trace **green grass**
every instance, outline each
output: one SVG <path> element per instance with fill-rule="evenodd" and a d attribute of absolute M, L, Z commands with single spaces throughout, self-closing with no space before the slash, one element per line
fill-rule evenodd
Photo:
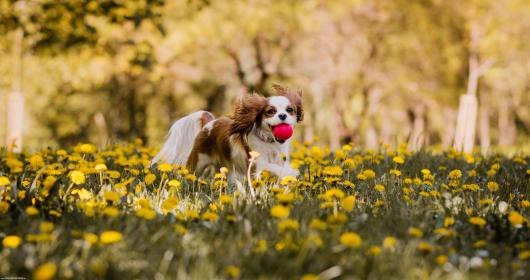
<path fill-rule="evenodd" d="M 250 197 L 247 186 L 225 185 L 222 175 L 194 178 L 178 167 L 167 173 L 147 166 L 153 150 L 131 144 L 100 151 L 89 145 L 81 145 L 62 151 L 45 150 L 34 154 L 14 155 L 0 152 L 0 177 L 7 177 L 9 182 L 0 188 L 0 239 L 14 234 L 22 239 L 18 246 L 0 245 L 0 276 L 43 277 L 46 269 L 35 272 L 43 264 L 51 262 L 56 269 L 52 275 L 57 278 L 160 279 L 167 278 L 194 279 L 230 278 L 297 279 L 309 274 L 322 278 L 416 279 L 435 278 L 527 278 L 530 269 L 529 192 L 529 157 L 487 157 L 463 155 L 450 151 L 438 154 L 428 152 L 410 153 L 405 150 L 372 152 L 346 147 L 337 154 L 327 152 L 324 148 L 297 146 L 292 159 L 305 176 L 295 181 L 284 180 L 283 185 L 268 175 L 254 182 L 257 198 Z M 340 241 L 344 232 L 355 232 L 363 239 L 360 246 L 349 247 Z M 104 231 L 118 231 L 122 238 L 114 242 L 100 238 L 93 244 L 87 232 L 100 237 Z M 282 204 L 290 209 L 288 218 L 271 217 L 271 206 Z M 68 174 L 73 170 L 84 172 L 85 182 L 77 185 Z M 179 201 L 165 210 L 160 205 L 170 195 Z M 278 228 L 280 223 L 297 223 L 299 227 L 281 232 Z M 375 171 L 375 176 L 364 180 L 357 175 L 368 169 Z M 355 196 L 355 204 L 351 209 L 342 203 L 346 196 Z M 398 240 L 394 246 L 382 247 L 383 240 L 390 236 Z M 486 222 L 484 226 L 470 224 L 470 217 L 482 217 Z M 40 226 L 43 221 L 53 222 L 55 228 L 48 232 Z M 324 229 L 310 227 L 314 218 L 323 221 Z M 411 226 L 420 229 L 423 235 L 419 237 L 408 233 Z M 92 194 L 83 201 L 78 192 L 81 188 Z M 452 170 L 460 170 L 463 175 L 457 179 L 449 175 Z M 488 182 L 498 182 L 499 190 L 488 188 Z M 393 161 L 396 154 L 405 160 L 402 165 Z M 95 170 L 98 163 L 104 163 L 107 171 Z M 288 198 L 279 197 L 277 193 L 293 194 L 292 201 Z M 443 225 L 446 217 L 454 218 L 454 224 Z M 386 188 L 380 193 L 373 187 L 379 183 Z M 145 178 L 149 173 L 157 176 L 153 182 Z M 401 171 L 401 176 L 390 174 L 392 169 Z M 56 179 L 55 183 L 45 182 L 50 175 Z M 229 202 L 220 202 L 220 193 Z M 27 208 L 33 205 L 37 211 L 33 213 Z M 111 199 L 116 192 L 118 199 Z"/>

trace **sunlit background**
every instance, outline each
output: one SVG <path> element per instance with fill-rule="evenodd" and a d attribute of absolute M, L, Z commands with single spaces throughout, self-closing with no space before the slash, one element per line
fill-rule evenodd
<path fill-rule="evenodd" d="M 298 140 L 318 140 L 335 148 L 348 141 L 372 149 L 383 143 L 394 145 L 406 143 L 413 149 L 429 146 L 467 148 L 474 145 L 485 151 L 501 148 L 528 152 L 530 128 L 530 1 L 445 0 L 255 1 L 166 1 L 160 0 L 110 1 L 22 1 L 0 0 L 0 146 L 16 144 L 28 150 L 86 142 L 102 145 L 140 138 L 150 146 L 159 147 L 173 121 L 195 110 L 206 109 L 217 115 L 230 114 L 238 95 L 253 91 L 266 95 L 271 94 L 271 84 L 277 83 L 304 91 L 305 121 L 295 132 Z"/>

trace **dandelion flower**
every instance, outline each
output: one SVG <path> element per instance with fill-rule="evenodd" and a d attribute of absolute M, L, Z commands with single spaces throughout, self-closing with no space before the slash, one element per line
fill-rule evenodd
<path fill-rule="evenodd" d="M 354 209 L 355 205 L 356 197 L 354 196 L 347 196 L 341 201 L 341 205 L 344 210 L 348 212 L 350 212 Z"/>
<path fill-rule="evenodd" d="M 437 256 L 435 260 L 438 265 L 443 265 L 448 262 L 448 257 L 445 255 L 441 255 Z"/>
<path fill-rule="evenodd" d="M 410 227 L 408 230 L 409 235 L 413 237 L 420 238 L 423 236 L 423 233 L 421 229 L 414 227 Z"/>
<path fill-rule="evenodd" d="M 96 170 L 99 171 L 105 171 L 107 170 L 107 166 L 105 164 L 99 163 L 101 164 L 97 164 L 95 167 Z"/>
<path fill-rule="evenodd" d="M 239 278 L 239 277 L 241 273 L 240 268 L 236 266 L 232 265 L 226 267 L 225 272 L 226 270 L 227 275 L 232 278 Z"/>
<path fill-rule="evenodd" d="M 159 165 L 158 165 L 157 169 L 162 172 L 171 172 L 173 169 L 172 165 L 171 165 L 167 163 L 163 163 Z"/>
<path fill-rule="evenodd" d="M 98 239 L 99 239 L 97 235 L 93 233 L 84 233 L 83 235 L 83 239 L 87 241 L 89 243 L 93 245 L 93 244 L 97 243 Z"/>
<path fill-rule="evenodd" d="M 150 173 L 150 174 L 145 175 L 144 181 L 146 185 L 151 185 L 156 179 L 156 175 Z"/>
<path fill-rule="evenodd" d="M 471 224 L 476 225 L 480 227 L 482 227 L 486 224 L 486 220 L 480 217 L 471 217 L 469 220 L 469 221 Z"/>
<path fill-rule="evenodd" d="M 35 207 L 34 206 L 30 206 L 26 208 L 25 211 L 28 216 L 34 216 L 39 214 L 39 210 Z"/>
<path fill-rule="evenodd" d="M 452 217 L 445 217 L 444 220 L 444 227 L 448 227 L 454 224 L 455 222 L 454 218 Z"/>
<path fill-rule="evenodd" d="M 283 219 L 284 219 L 288 217 L 290 213 L 290 209 L 287 207 L 280 205 L 274 205 L 270 210 L 271 217 L 272 216 L 276 218 Z"/>
<path fill-rule="evenodd" d="M 522 225 L 525 220 L 525 219 L 519 212 L 515 211 L 511 211 L 509 214 L 508 219 L 513 226 L 516 227 Z"/>
<path fill-rule="evenodd" d="M 382 250 L 381 251 L 381 247 L 377 246 L 376 247 L 375 245 L 370 247 L 369 252 L 370 254 L 376 256 L 380 254 Z"/>
<path fill-rule="evenodd" d="M 319 280 L 319 279 L 318 275 L 314 274 L 307 274 L 303 275 L 300 279 L 301 280 Z"/>
<path fill-rule="evenodd" d="M 10 184 L 10 182 L 9 178 L 4 176 L 0 176 L 0 186 L 6 186 Z"/>
<path fill-rule="evenodd" d="M 496 182 L 488 182 L 487 185 L 488 189 L 493 192 L 497 191 L 499 188 L 499 184 Z"/>
<path fill-rule="evenodd" d="M 449 176 L 450 179 L 458 179 L 462 177 L 462 171 L 457 169 L 453 169 L 455 170 L 450 171 Z"/>
<path fill-rule="evenodd" d="M 41 224 L 40 222 L 39 228 L 41 232 L 48 233 L 52 231 L 53 231 L 54 227 L 55 227 L 53 223 L 49 222 L 42 222 Z"/>
<path fill-rule="evenodd" d="M 343 233 L 340 237 L 340 240 L 341 244 L 347 247 L 356 248 L 361 246 L 362 244 L 362 239 L 357 233 L 351 232 L 345 232 L 347 233 Z"/>
<path fill-rule="evenodd" d="M 375 185 L 374 189 L 379 192 L 381 193 L 385 191 L 385 186 L 380 184 L 376 184 L 378 185 Z"/>
<path fill-rule="evenodd" d="M 433 251 L 433 246 L 430 244 L 426 242 L 420 242 L 417 247 L 418 251 L 419 251 L 423 253 L 429 253 Z"/>
<path fill-rule="evenodd" d="M 319 219 L 314 218 L 316 219 L 312 219 L 309 225 L 310 228 L 316 230 L 326 230 L 327 228 L 327 223 Z"/>
<path fill-rule="evenodd" d="M 11 235 L 4 237 L 4 239 L 2 241 L 2 245 L 5 247 L 12 248 L 16 248 L 22 243 L 22 239 L 19 237 L 15 235 Z"/>
<path fill-rule="evenodd" d="M 405 161 L 403 157 L 399 156 L 395 156 L 394 158 L 393 156 L 393 161 L 398 164 L 403 164 Z"/>
<path fill-rule="evenodd" d="M 53 279 L 57 271 L 57 268 L 55 264 L 51 262 L 47 262 L 39 266 L 35 271 L 33 275 L 35 280 L 44 280 Z"/>
<path fill-rule="evenodd" d="M 86 180 L 85 175 L 83 172 L 76 170 L 71 172 L 70 172 L 69 176 L 71 181 L 75 184 L 78 185 L 84 184 Z"/>
<path fill-rule="evenodd" d="M 100 239 L 101 243 L 106 244 L 110 244 L 118 242 L 122 240 L 123 238 L 122 234 L 120 232 L 114 231 L 105 231 L 100 235 Z"/>
<path fill-rule="evenodd" d="M 173 179 L 168 182 L 168 186 L 169 186 L 173 188 L 177 188 L 177 189 L 181 187 L 181 182 L 177 180 Z"/>
<path fill-rule="evenodd" d="M 388 236 L 384 238 L 382 244 L 383 248 L 387 249 L 391 249 L 395 247 L 397 242 L 397 239 L 391 236 Z"/>

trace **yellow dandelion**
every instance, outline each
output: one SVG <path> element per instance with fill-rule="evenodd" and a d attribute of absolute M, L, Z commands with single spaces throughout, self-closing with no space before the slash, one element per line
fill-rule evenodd
<path fill-rule="evenodd" d="M 388 236 L 384 238 L 382 244 L 383 248 L 388 249 L 392 249 L 396 246 L 397 240 L 396 238 L 391 236 Z"/>
<path fill-rule="evenodd" d="M 22 243 L 22 239 L 19 237 L 15 235 L 9 235 L 5 237 L 4 238 L 2 241 L 2 245 L 5 247 L 12 248 L 16 248 Z"/>
<path fill-rule="evenodd" d="M 276 205 L 272 207 L 271 206 L 270 212 L 271 216 L 276 218 L 283 219 L 287 218 L 288 217 L 290 213 L 290 209 L 289 208 L 282 205 Z"/>
<path fill-rule="evenodd" d="M 301 280 L 319 280 L 319 276 L 315 274 L 307 274 L 303 275 L 300 279 Z"/>
<path fill-rule="evenodd" d="M 354 209 L 355 205 L 356 197 L 354 196 L 347 196 L 341 201 L 341 205 L 344 210 L 348 212 L 350 212 Z"/>
<path fill-rule="evenodd" d="M 470 223 L 474 225 L 476 225 L 480 227 L 482 227 L 487 223 L 486 220 L 480 217 L 471 217 L 469 220 Z"/>
<path fill-rule="evenodd" d="M 420 238 L 423 236 L 423 233 L 421 229 L 414 227 L 410 227 L 408 230 L 409 235 L 413 237 Z"/>
<path fill-rule="evenodd" d="M 229 265 L 225 270 L 228 276 L 232 278 L 238 278 L 240 276 L 241 272 L 240 268 L 236 266 L 232 265 Z"/>
<path fill-rule="evenodd" d="M 76 170 L 71 172 L 70 172 L 69 176 L 71 181 L 75 184 L 78 185 L 84 184 L 86 180 L 85 175 L 83 172 Z"/>
<path fill-rule="evenodd" d="M 497 191 L 499 188 L 499 184 L 496 182 L 488 182 L 487 185 L 488 189 L 493 192 Z"/>
<path fill-rule="evenodd" d="M 520 226 L 524 223 L 526 219 L 518 212 L 516 211 L 511 211 L 509 214 L 508 219 L 512 225 L 513 226 L 515 227 Z"/>
<path fill-rule="evenodd" d="M 202 219 L 207 221 L 214 222 L 218 220 L 219 218 L 218 214 L 217 214 L 214 212 L 207 210 L 209 211 L 204 212 L 201 216 Z"/>
<path fill-rule="evenodd" d="M 92 244 L 92 245 L 97 243 L 99 239 L 97 235 L 93 233 L 84 233 L 83 235 L 83 239 L 87 241 L 88 243 Z"/>
<path fill-rule="evenodd" d="M 433 246 L 430 244 L 426 242 L 420 242 L 417 247 L 418 251 L 419 251 L 423 253 L 429 253 L 433 251 Z"/>
<path fill-rule="evenodd" d="M 99 165 L 98 163 L 95 167 L 96 170 L 102 172 L 100 171 L 105 171 L 107 170 L 107 166 L 105 164 L 101 163 Z"/>
<path fill-rule="evenodd" d="M 100 236 L 99 238 L 102 244 L 109 244 L 116 243 L 122 240 L 123 239 L 123 235 L 119 232 L 115 231 L 104 231 Z"/>
<path fill-rule="evenodd" d="M 435 260 L 438 265 L 443 265 L 448 262 L 448 256 L 444 255 L 438 255 Z"/>
<path fill-rule="evenodd" d="M 146 185 L 150 185 L 153 184 L 153 183 L 156 179 L 156 175 L 152 174 L 147 174 L 144 179 L 144 181 Z"/>
<path fill-rule="evenodd" d="M 381 192 L 381 193 L 385 191 L 385 186 L 380 184 L 377 184 L 377 186 L 376 184 L 374 188 L 377 192 Z"/>
<path fill-rule="evenodd" d="M 405 161 L 403 157 L 399 156 L 395 156 L 394 158 L 393 156 L 393 161 L 398 164 L 403 164 Z"/>
<path fill-rule="evenodd" d="M 452 217 L 445 217 L 444 220 L 444 227 L 448 227 L 454 224 L 455 222 L 454 218 Z"/>
<path fill-rule="evenodd" d="M 167 163 L 163 163 L 159 165 L 158 165 L 157 169 L 162 172 L 171 172 L 173 170 L 173 166 Z"/>
<path fill-rule="evenodd" d="M 51 262 L 47 262 L 39 266 L 35 271 L 33 275 L 34 279 L 39 280 L 44 280 L 53 279 L 57 271 L 57 268 L 55 264 Z"/>
<path fill-rule="evenodd" d="M 8 177 L 2 176 L 0 176 L 0 186 L 5 186 L 10 185 L 10 181 Z"/>
<path fill-rule="evenodd" d="M 298 230 L 299 226 L 299 225 L 298 221 L 291 219 L 286 219 L 281 221 L 280 221 L 278 225 L 278 230 L 281 234 L 282 233 L 286 231 L 294 231 Z"/>
<path fill-rule="evenodd" d="M 340 240 L 341 244 L 347 247 L 356 248 L 361 246 L 362 244 L 362 239 L 357 233 L 351 232 L 345 232 L 340 236 Z"/>
<path fill-rule="evenodd" d="M 450 171 L 449 175 L 448 175 L 450 179 L 458 179 L 462 177 L 462 171 L 457 169 L 453 169 L 455 170 Z"/>
<path fill-rule="evenodd" d="M 372 255 L 376 256 L 380 254 L 381 254 L 382 250 L 381 251 L 381 247 L 373 245 L 373 246 L 370 247 L 369 252 Z"/>
<path fill-rule="evenodd" d="M 26 208 L 25 211 L 28 216 L 34 216 L 39 214 L 39 210 L 35 207 L 34 206 L 30 206 Z"/>
<path fill-rule="evenodd" d="M 45 233 L 49 233 L 49 232 L 53 231 L 54 227 L 55 227 L 53 223 L 44 221 L 46 222 L 41 222 L 39 226 L 40 231 Z"/>

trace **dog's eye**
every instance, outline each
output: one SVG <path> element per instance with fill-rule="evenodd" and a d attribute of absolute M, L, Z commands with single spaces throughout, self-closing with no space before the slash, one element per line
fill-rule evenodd
<path fill-rule="evenodd" d="M 292 113 L 294 111 L 293 108 L 289 107 L 285 110 L 289 113 Z"/>
<path fill-rule="evenodd" d="M 276 112 L 275 109 L 269 109 L 268 111 L 267 109 L 267 114 L 271 115 L 275 113 Z"/>

